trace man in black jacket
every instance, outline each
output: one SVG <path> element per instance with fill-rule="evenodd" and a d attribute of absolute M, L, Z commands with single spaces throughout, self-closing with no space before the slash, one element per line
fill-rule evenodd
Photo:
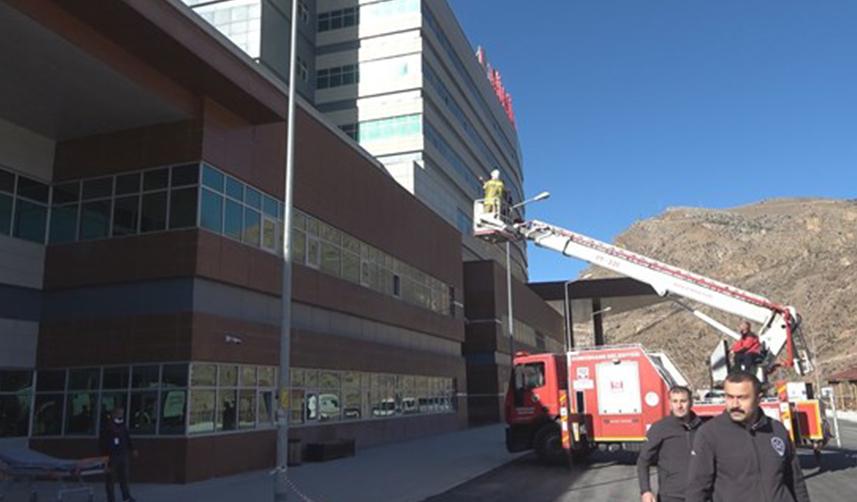
<path fill-rule="evenodd" d="M 637 467 L 642 502 L 684 502 L 689 460 L 695 432 L 702 423 L 692 410 L 691 390 L 683 386 L 674 386 L 669 393 L 670 415 L 653 424 L 647 434 L 647 440 L 638 456 Z M 657 499 L 651 489 L 649 469 L 655 464 L 658 468 L 658 494 Z"/>
<path fill-rule="evenodd" d="M 124 411 L 123 407 L 118 407 L 107 417 L 107 422 L 102 428 L 100 443 L 102 454 L 109 456 L 109 468 L 105 475 L 107 498 L 108 502 L 114 502 L 115 498 L 114 489 L 114 480 L 118 478 L 123 502 L 133 501 L 129 489 L 129 479 L 130 455 L 137 456 L 137 451 L 133 449 L 130 434 L 124 422 Z"/>
<path fill-rule="evenodd" d="M 696 436 L 691 457 L 686 502 L 724 502 L 741 501 L 792 502 L 809 502 L 809 496 L 795 450 L 787 431 L 781 423 L 766 416 L 759 406 L 761 398 L 760 383 L 752 374 L 741 371 L 729 374 L 725 381 L 726 411 L 703 425 Z"/>

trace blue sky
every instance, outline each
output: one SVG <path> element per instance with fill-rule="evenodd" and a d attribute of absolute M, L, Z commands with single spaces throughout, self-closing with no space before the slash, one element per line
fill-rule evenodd
<path fill-rule="evenodd" d="M 806 196 L 856 198 L 857 187 L 857 0 L 652 0 L 528 0 L 448 0 L 473 45 L 482 45 L 512 94 L 524 157 L 525 189 L 529 195 L 549 189 L 552 199 L 531 205 L 527 214 L 609 242 L 634 221 L 656 215 L 671 206 L 731 207 L 774 197 Z M 585 264 L 530 246 L 530 276 L 533 281 L 566 279 L 577 275 Z"/>

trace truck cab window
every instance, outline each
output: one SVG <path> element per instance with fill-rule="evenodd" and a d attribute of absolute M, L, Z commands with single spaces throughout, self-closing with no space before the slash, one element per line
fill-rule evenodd
<path fill-rule="evenodd" d="M 519 390 L 527 390 L 542 387 L 545 383 L 545 376 L 544 363 L 530 363 L 516 366 L 515 371 L 515 387 Z"/>

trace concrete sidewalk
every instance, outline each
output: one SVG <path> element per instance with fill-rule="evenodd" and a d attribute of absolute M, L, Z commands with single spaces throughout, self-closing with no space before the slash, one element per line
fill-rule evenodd
<path fill-rule="evenodd" d="M 504 441 L 504 425 L 492 425 L 359 450 L 355 457 L 320 463 L 307 463 L 289 469 L 289 476 L 294 486 L 305 498 L 291 491 L 289 499 L 319 502 L 418 501 L 440 493 L 511 461 L 521 455 L 506 453 Z M 138 502 L 176 502 L 197 501 L 218 502 L 222 501 L 265 502 L 272 500 L 272 479 L 268 472 L 255 472 L 184 485 L 135 484 L 131 487 L 132 494 Z M 40 500 L 52 500 L 51 486 L 40 486 Z M 93 485 L 97 500 L 105 500 L 103 484 Z M 27 500 L 20 488 L 6 501 Z"/>

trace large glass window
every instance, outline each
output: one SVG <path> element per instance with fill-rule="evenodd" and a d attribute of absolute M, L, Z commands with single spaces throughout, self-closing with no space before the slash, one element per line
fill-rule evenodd
<path fill-rule="evenodd" d="M 187 391 L 184 389 L 171 389 L 161 392 L 161 407 L 160 428 L 159 433 L 163 435 L 178 434 L 182 434 L 185 432 L 186 404 Z"/>
<path fill-rule="evenodd" d="M 94 435 L 96 428 L 97 394 L 93 392 L 69 392 L 67 402 L 65 435 Z"/>
<path fill-rule="evenodd" d="M 60 435 L 62 430 L 63 409 L 64 395 L 61 393 L 57 394 L 37 394 L 34 405 L 32 436 L 49 436 Z"/>
<path fill-rule="evenodd" d="M 77 234 L 77 229 L 78 205 L 69 205 L 67 206 L 54 206 L 51 212 L 50 229 L 50 242 L 54 243 L 71 242 L 76 240 Z M 0 204 L 2 201 L 2 195 L 0 195 Z M 0 214 L 2 214 L 2 208 L 0 208 Z"/>
<path fill-rule="evenodd" d="M 113 235 L 117 236 L 132 235 L 137 233 L 138 222 L 139 218 L 139 196 L 135 195 L 133 196 L 121 197 L 116 199 L 114 204 L 113 219 Z"/>
<path fill-rule="evenodd" d="M 30 432 L 34 436 L 79 436 L 94 437 L 116 407 L 126 410 L 127 424 L 132 435 L 182 435 L 267 427 L 273 426 L 275 405 L 276 369 L 268 366 L 200 363 L 168 363 L 147 365 L 38 371 L 37 386 L 34 399 L 32 371 L 0 370 L 0 437 L 25 436 Z M 32 426 L 28 427 L 32 415 Z"/>
<path fill-rule="evenodd" d="M 243 234 L 243 207 L 240 203 L 227 199 L 225 207 L 224 230 L 225 235 L 240 241 Z"/>
<path fill-rule="evenodd" d="M 191 392 L 191 412 L 189 418 L 189 431 L 191 434 L 198 433 L 213 432 L 215 421 L 215 408 L 216 390 L 194 389 Z"/>
<path fill-rule="evenodd" d="M 146 435 L 155 434 L 157 425 L 158 415 L 158 391 L 146 391 L 144 392 L 132 392 L 130 396 L 130 405 L 128 425 L 131 434 Z"/>
<path fill-rule="evenodd" d="M 19 198 L 16 203 L 14 226 L 14 236 L 18 238 L 40 243 L 44 243 L 47 220 L 47 206 L 29 201 Z"/>
<path fill-rule="evenodd" d="M 249 208 L 245 208 L 244 217 L 244 228 L 242 240 L 245 243 L 258 247 L 260 243 L 261 225 L 261 216 L 259 212 Z"/>
<path fill-rule="evenodd" d="M 28 370 L 0 370 L 0 438 L 9 437 L 23 437 L 28 435 L 29 429 L 30 410 L 32 399 L 32 372 Z"/>
<path fill-rule="evenodd" d="M 142 200 L 141 215 L 141 232 L 146 232 L 161 231 L 166 229 L 167 215 L 167 192 L 144 193 Z"/>
<path fill-rule="evenodd" d="M 111 200 L 100 200 L 82 203 L 82 208 L 80 224 L 80 240 L 104 238 L 109 235 L 110 226 Z"/>
<path fill-rule="evenodd" d="M 184 188 L 182 189 L 173 189 L 170 193 L 170 208 L 169 215 L 170 229 L 175 229 L 192 227 L 196 226 L 196 222 L 197 188 Z"/>
<path fill-rule="evenodd" d="M 200 215 L 200 223 L 203 228 L 219 233 L 223 230 L 223 197 L 207 189 L 203 189 L 202 193 Z"/>

